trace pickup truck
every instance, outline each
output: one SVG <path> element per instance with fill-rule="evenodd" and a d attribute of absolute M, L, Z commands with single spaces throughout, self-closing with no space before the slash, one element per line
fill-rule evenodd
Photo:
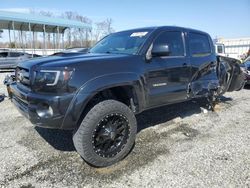
<path fill-rule="evenodd" d="M 12 100 L 21 113 L 28 117 L 31 122 L 37 126 L 56 129 L 73 129 L 73 140 L 75 148 L 80 155 L 88 164 L 98 167 L 109 166 L 123 159 L 130 152 L 134 145 L 137 132 L 137 124 L 135 115 L 143 111 L 161 106 L 184 101 L 200 97 L 207 97 L 211 103 L 227 91 L 240 90 L 244 84 L 244 76 L 236 60 L 224 57 L 216 57 L 212 39 L 207 33 L 201 31 L 179 27 L 162 26 L 136 29 L 114 33 L 107 36 L 100 41 L 86 53 L 69 53 L 30 60 L 19 64 L 16 70 L 16 81 L 10 85 Z"/>
<path fill-rule="evenodd" d="M 0 70 L 3 69 L 15 69 L 17 65 L 17 64 L 21 62 L 29 59 L 33 57 L 37 57 L 39 55 L 32 56 L 31 54 L 20 52 L 16 52 L 8 51 L 2 50 L 4 51 L 0 51 Z"/>

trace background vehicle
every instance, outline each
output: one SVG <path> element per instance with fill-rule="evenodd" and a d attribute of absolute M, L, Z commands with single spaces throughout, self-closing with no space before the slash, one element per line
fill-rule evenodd
<path fill-rule="evenodd" d="M 216 43 L 214 44 L 215 48 L 215 51 L 217 55 L 223 56 L 227 56 L 227 54 L 225 52 L 225 45 L 224 44 Z"/>
<path fill-rule="evenodd" d="M 247 57 L 247 54 L 249 50 L 250 44 L 250 39 L 249 37 L 245 37 L 243 38 L 218 38 L 214 39 L 216 53 L 220 55 L 221 55 L 237 59 L 242 61 L 243 60 Z"/>
<path fill-rule="evenodd" d="M 7 51 L 3 51 L 1 52 L 0 53 L 0 69 L 11 69 L 16 68 L 17 64 L 21 62 L 29 59 L 32 58 L 32 55 L 26 53 L 18 52 Z"/>
<path fill-rule="evenodd" d="M 33 60 L 19 64 L 16 73 L 16 82 L 10 85 L 13 101 L 19 110 L 36 125 L 47 128 L 68 129 L 74 129 L 73 141 L 77 152 L 90 164 L 96 166 L 107 166 L 115 163 L 125 157 L 133 147 L 137 131 L 137 125 L 135 115 L 145 110 L 160 106 L 184 101 L 198 97 L 207 97 L 211 103 L 219 96 L 228 91 L 240 90 L 244 83 L 244 76 L 236 59 L 216 56 L 211 38 L 207 33 L 195 30 L 178 27 L 166 27 L 143 28 L 115 33 L 104 38 L 85 54 L 80 55 L 54 56 Z"/>
<path fill-rule="evenodd" d="M 245 71 L 244 72 L 246 77 L 246 81 L 245 85 L 250 85 L 250 57 L 249 57 L 244 61 L 245 62 L 241 65 L 244 66 Z"/>

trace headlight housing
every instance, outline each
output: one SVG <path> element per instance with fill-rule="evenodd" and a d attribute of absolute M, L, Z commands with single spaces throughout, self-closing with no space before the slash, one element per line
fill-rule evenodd
<path fill-rule="evenodd" d="M 37 71 L 35 75 L 35 83 L 38 84 L 44 84 L 42 85 L 46 84 L 46 86 L 53 86 L 57 85 L 60 75 L 61 71 L 53 70 L 39 70 L 41 71 Z"/>
<path fill-rule="evenodd" d="M 39 91 L 49 91 L 56 90 L 61 91 L 67 89 L 69 80 L 70 80 L 72 76 L 73 70 L 67 70 L 69 69 L 61 70 L 57 69 L 55 70 L 41 69 L 43 70 L 38 70 L 34 71 L 33 88 L 34 90 Z"/>

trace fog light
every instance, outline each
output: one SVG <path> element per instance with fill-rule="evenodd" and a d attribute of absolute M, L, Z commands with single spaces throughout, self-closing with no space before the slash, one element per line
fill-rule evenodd
<path fill-rule="evenodd" d="M 37 109 L 36 111 L 39 117 L 44 118 L 48 118 L 53 116 L 53 109 L 48 104 L 44 103 L 40 103 L 39 105 L 38 103 Z"/>

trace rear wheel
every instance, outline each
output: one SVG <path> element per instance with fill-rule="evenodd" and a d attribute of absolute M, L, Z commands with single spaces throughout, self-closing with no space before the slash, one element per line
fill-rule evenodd
<path fill-rule="evenodd" d="M 83 120 L 80 126 L 76 132 L 73 137 L 74 144 L 77 151 L 82 157 L 85 161 L 94 166 L 102 167 L 111 165 L 119 161 L 125 157 L 129 152 L 133 146 L 135 139 L 137 131 L 137 126 L 136 119 L 133 113 L 128 106 L 118 101 L 112 100 L 105 100 L 95 105 L 87 114 Z"/>

